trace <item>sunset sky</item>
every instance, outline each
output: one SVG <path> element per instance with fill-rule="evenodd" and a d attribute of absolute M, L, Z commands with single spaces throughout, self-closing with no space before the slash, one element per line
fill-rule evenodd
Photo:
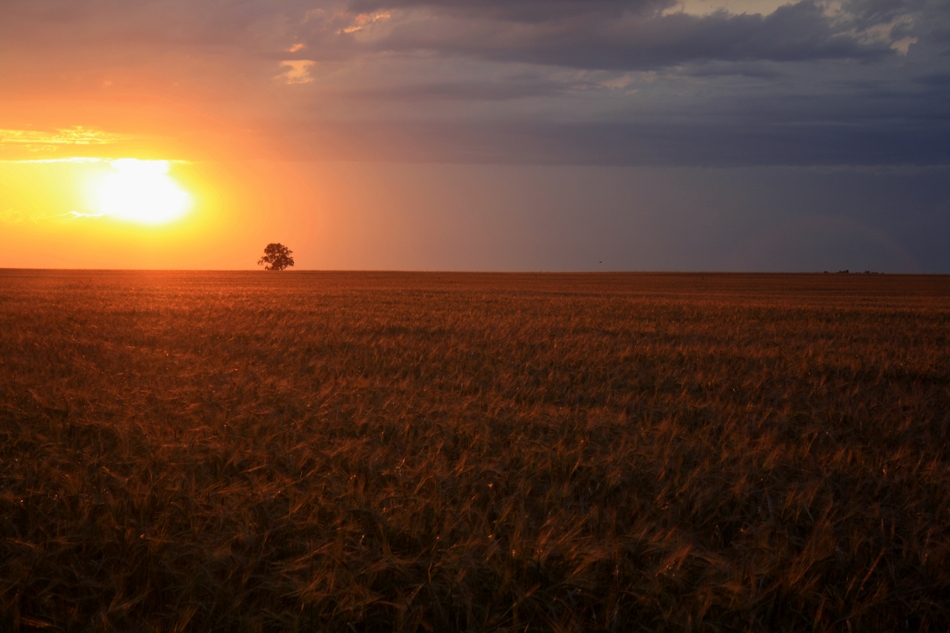
<path fill-rule="evenodd" d="M 840 269 L 950 273 L 950 3 L 945 0 L 839 0 L 790 2 L 757 0 L 4 0 L 0 4 L 0 267 L 253 269 L 267 242 L 282 242 L 294 250 L 298 269 L 819 271 Z"/>

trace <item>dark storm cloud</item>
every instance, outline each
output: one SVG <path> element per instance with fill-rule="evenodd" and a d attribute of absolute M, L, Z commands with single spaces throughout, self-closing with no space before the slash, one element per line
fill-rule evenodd
<path fill-rule="evenodd" d="M 345 97 L 361 99 L 425 101 L 504 101 L 538 97 L 549 97 L 561 95 L 574 89 L 571 85 L 552 81 L 536 80 L 519 81 L 511 80 L 483 81 L 429 83 L 410 83 L 389 87 L 383 87 L 352 90 L 345 93 Z"/>
<path fill-rule="evenodd" d="M 49 50 L 61 51 L 78 46 L 100 51 L 152 49 L 158 52 L 170 52 L 182 47 L 194 47 L 208 49 L 225 47 L 228 53 L 264 50 L 305 20 L 309 3 L 298 0 L 275 2 L 260 2 L 241 0 L 206 0 L 198 3 L 185 0 L 77 0 L 71 3 L 60 0 L 3 0 L 0 4 L 0 46 L 14 42 L 31 47 L 40 45 Z"/>
<path fill-rule="evenodd" d="M 719 12 L 703 16 L 669 12 L 673 0 L 485 0 L 467 3 L 461 0 L 355 0 L 347 4 L 293 0 L 270 2 L 219 0 L 197 3 L 176 0 L 135 2 L 108 0 L 66 3 L 52 0 L 7 0 L 0 8 L 0 32 L 6 40 L 97 43 L 101 47 L 186 46 L 226 46 L 263 57 L 277 57 L 289 38 L 307 42 L 310 59 L 339 59 L 367 53 L 429 51 L 444 55 L 463 55 L 498 61 L 511 61 L 589 69 L 646 69 L 713 60 L 738 61 L 761 60 L 793 61 L 841 58 L 866 59 L 892 54 L 890 42 L 911 32 L 914 20 L 902 19 L 912 13 L 928 13 L 926 27 L 933 31 L 949 21 L 931 18 L 949 13 L 923 0 L 864 0 L 848 2 L 836 15 L 829 15 L 825 5 L 808 0 L 780 7 L 767 16 Z M 387 15 L 388 32 L 363 39 L 368 31 L 357 27 L 360 16 L 373 11 L 393 11 L 399 14 Z M 886 26 L 886 33 L 872 33 Z"/>
<path fill-rule="evenodd" d="M 556 124 L 524 121 L 515 123 L 489 123 L 471 124 L 394 122 L 322 125 L 313 123 L 298 127 L 308 131 L 283 139 L 288 155 L 298 160 L 319 160 L 330 159 L 423 162 L 557 165 L 561 164 L 592 165 L 731 167 L 756 166 L 858 166 L 950 164 L 950 126 L 891 124 L 855 125 L 746 125 L 599 123 Z"/>
<path fill-rule="evenodd" d="M 558 19 L 595 15 L 614 18 L 624 13 L 642 14 L 655 14 L 674 6 L 675 0 L 458 0 L 353 0 L 346 5 L 353 13 L 362 13 L 387 9 L 397 9 L 421 8 L 454 13 L 467 17 L 486 17 L 524 22 L 545 22 Z"/>
<path fill-rule="evenodd" d="M 183 86 L 236 117 L 243 129 L 268 130 L 281 152 L 298 157 L 352 157 L 415 161 L 692 165 L 950 163 L 947 104 L 950 100 L 950 4 L 943 0 L 845 0 L 839 3 L 802 0 L 763 15 L 721 11 L 699 16 L 677 11 L 672 0 L 280 0 L 187 0 L 6 0 L 0 3 L 0 74 L 9 95 L 17 85 L 39 86 L 89 78 L 89 90 L 122 90 L 123 83 L 111 76 L 125 70 L 127 81 L 153 77 L 145 91 L 160 96 L 167 86 Z"/>
<path fill-rule="evenodd" d="M 612 120 L 570 122 L 521 118 L 504 124 L 432 127 L 412 123 L 413 132 L 396 125 L 381 133 L 413 139 L 413 151 L 451 161 L 494 160 L 500 162 L 723 166 L 746 165 L 815 165 L 950 164 L 950 87 L 941 81 L 949 67 L 939 35 L 950 20 L 950 4 L 925 0 L 853 0 L 838 4 L 805 1 L 786 5 L 767 15 L 716 12 L 702 16 L 670 11 L 667 3 L 605 2 L 554 2 L 548 12 L 537 2 L 485 2 L 358 0 L 349 6 L 355 11 L 394 11 L 392 28 L 366 44 L 379 51 L 462 56 L 504 64 L 515 63 L 610 72 L 657 71 L 648 81 L 631 81 L 627 110 L 615 110 Z M 415 19 L 400 20 L 399 11 L 416 11 Z M 474 84 L 475 93 L 488 87 Z"/>
<path fill-rule="evenodd" d="M 397 25 L 389 35 L 373 43 L 378 50 L 408 51 L 431 50 L 449 54 L 462 54 L 502 61 L 515 61 L 590 69 L 648 69 L 709 60 L 743 61 L 754 60 L 796 61 L 838 58 L 866 59 L 893 54 L 888 42 L 861 36 L 854 28 L 868 29 L 879 23 L 872 19 L 893 20 L 889 12 L 879 12 L 846 21 L 831 19 L 820 5 L 809 1 L 783 6 L 767 16 L 718 12 L 703 17 L 681 13 L 662 14 L 636 3 L 567 3 L 557 11 L 539 15 L 529 25 L 508 20 L 509 8 L 502 11 L 495 3 L 480 3 L 457 10 L 455 3 L 447 3 L 453 10 L 446 14 L 436 11 L 430 19 Z M 378 9 L 390 6 L 380 2 Z"/>
<path fill-rule="evenodd" d="M 927 86 L 938 88 L 950 86 L 950 71 L 945 71 L 943 72 L 935 72 L 923 74 L 913 77 L 914 82 Z"/>

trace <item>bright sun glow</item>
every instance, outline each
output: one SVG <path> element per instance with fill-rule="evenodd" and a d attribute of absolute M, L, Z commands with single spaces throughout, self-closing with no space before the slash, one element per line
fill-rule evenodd
<path fill-rule="evenodd" d="M 120 159 L 111 162 L 112 171 L 98 183 L 94 192 L 94 206 L 99 213 L 119 219 L 153 225 L 166 223 L 178 219 L 188 211 L 192 204 L 191 197 L 168 174 L 170 165 L 168 161 L 154 160 Z"/>

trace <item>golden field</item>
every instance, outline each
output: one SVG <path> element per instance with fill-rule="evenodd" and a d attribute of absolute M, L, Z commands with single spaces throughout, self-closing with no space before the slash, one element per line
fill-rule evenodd
<path fill-rule="evenodd" d="M 205 631 L 947 631 L 950 620 L 950 278 L 877 275 L 774 275 L 100 272 L 0 270 L 0 630 Z"/>

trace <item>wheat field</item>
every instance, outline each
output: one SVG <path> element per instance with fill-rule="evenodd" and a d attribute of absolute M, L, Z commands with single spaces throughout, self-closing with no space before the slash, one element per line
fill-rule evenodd
<path fill-rule="evenodd" d="M 0 630 L 206 631 L 947 631 L 950 620 L 950 278 L 937 276 L 837 275 L 87 272 L 0 270 Z"/>

